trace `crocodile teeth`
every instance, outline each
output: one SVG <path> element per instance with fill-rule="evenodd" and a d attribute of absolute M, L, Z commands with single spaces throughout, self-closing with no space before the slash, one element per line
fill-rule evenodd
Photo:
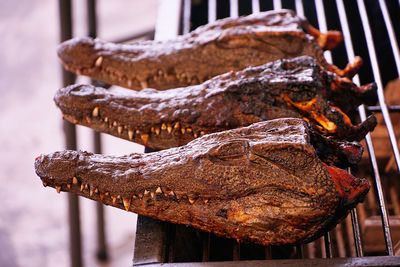
<path fill-rule="evenodd" d="M 168 125 L 167 128 L 168 133 L 171 133 L 172 131 L 172 126 L 170 125 Z"/>
<path fill-rule="evenodd" d="M 162 192 L 161 187 L 158 187 L 155 192 L 157 194 L 162 194 Z"/>
<path fill-rule="evenodd" d="M 141 136 L 141 140 L 142 140 L 144 145 L 146 146 L 148 142 L 149 135 L 147 134 L 142 134 Z"/>
<path fill-rule="evenodd" d="M 153 200 L 155 194 L 153 193 L 155 192 L 150 192 L 150 195 Z"/>
<path fill-rule="evenodd" d="M 166 124 L 164 122 L 161 126 L 161 130 L 166 130 L 167 128 Z"/>
<path fill-rule="evenodd" d="M 105 196 L 105 194 L 104 193 L 100 193 L 100 199 L 103 200 Z"/>
<path fill-rule="evenodd" d="M 123 204 L 125 208 L 126 211 L 129 211 L 130 203 L 131 203 L 131 199 L 129 198 L 123 198 Z"/>
<path fill-rule="evenodd" d="M 174 197 L 175 195 L 173 191 L 170 191 L 168 195 Z"/>
<path fill-rule="evenodd" d="M 148 88 L 148 83 L 145 81 L 141 81 L 143 82 L 140 82 L 142 89 Z"/>
<path fill-rule="evenodd" d="M 148 196 L 150 192 L 147 190 L 144 191 L 144 196 Z"/>
<path fill-rule="evenodd" d="M 71 189 L 71 184 L 67 184 L 67 188 L 70 189 Z"/>
<path fill-rule="evenodd" d="M 157 136 L 158 135 L 160 134 L 160 128 L 155 128 L 155 132 Z"/>
<path fill-rule="evenodd" d="M 105 117 L 104 120 L 104 122 L 108 122 L 108 117 Z"/>
<path fill-rule="evenodd" d="M 133 138 L 133 134 L 134 134 L 133 130 L 128 130 L 128 136 L 131 141 Z"/>
<path fill-rule="evenodd" d="M 95 117 L 97 117 L 99 114 L 99 107 L 95 107 L 92 112 L 92 116 Z"/>
<path fill-rule="evenodd" d="M 120 135 L 122 133 L 123 127 L 122 126 L 118 126 L 117 130 Z"/>
<path fill-rule="evenodd" d="M 81 184 L 80 191 L 83 191 L 84 189 L 84 184 Z"/>
<path fill-rule="evenodd" d="M 75 177 L 73 177 L 72 182 L 73 184 L 77 184 L 78 182 L 77 178 Z"/>
<path fill-rule="evenodd" d="M 61 186 L 56 186 L 56 189 L 57 193 L 60 193 L 61 189 Z"/>
<path fill-rule="evenodd" d="M 119 124 L 115 121 L 113 123 L 114 128 L 115 127 Z"/>
<path fill-rule="evenodd" d="M 101 66 L 103 61 L 103 57 L 101 56 L 97 58 L 95 62 L 95 66 L 98 67 L 100 67 Z"/>
<path fill-rule="evenodd" d="M 43 182 L 43 186 L 46 187 L 47 185 L 47 183 L 45 182 Z"/>
<path fill-rule="evenodd" d="M 128 87 L 131 87 L 132 85 L 132 80 L 128 80 L 127 83 Z"/>
<path fill-rule="evenodd" d="M 185 134 L 186 131 L 185 128 L 181 128 L 181 133 L 184 134 Z"/>
<path fill-rule="evenodd" d="M 175 122 L 174 129 L 179 129 L 180 128 L 180 124 L 178 121 L 176 124 Z"/>
<path fill-rule="evenodd" d="M 190 204 L 192 204 L 196 201 L 194 199 L 190 198 L 189 199 Z"/>
<path fill-rule="evenodd" d="M 90 196 L 93 196 L 94 192 L 93 188 L 91 186 L 89 193 Z"/>

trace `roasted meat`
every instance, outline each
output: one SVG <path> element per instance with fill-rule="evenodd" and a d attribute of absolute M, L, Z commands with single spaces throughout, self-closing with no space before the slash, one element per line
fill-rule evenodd
<path fill-rule="evenodd" d="M 133 154 L 121 157 L 105 156 L 85 152 L 65 151 L 39 156 L 35 163 L 36 173 L 42 180 L 44 185 L 54 187 L 58 192 L 66 190 L 100 202 L 143 215 L 174 223 L 189 225 L 222 236 L 264 245 L 297 244 L 314 240 L 331 229 L 359 202 L 363 200 L 370 187 L 366 180 L 353 177 L 343 170 L 325 164 L 318 157 L 310 140 L 309 129 L 302 119 L 278 119 L 258 123 L 245 127 L 203 136 L 184 146 L 147 154 Z"/>
<path fill-rule="evenodd" d="M 332 31 L 324 34 L 311 27 L 308 21 L 295 15 L 294 11 L 286 10 L 264 12 L 234 19 L 230 18 L 223 19 L 201 27 L 192 32 L 169 41 L 139 41 L 128 44 L 117 44 L 89 38 L 78 38 L 67 41 L 61 44 L 58 49 L 58 54 L 66 69 L 76 73 L 86 75 L 111 84 L 118 85 L 136 90 L 149 87 L 161 90 L 199 84 L 212 77 L 231 71 L 237 71 L 249 66 L 255 66 L 283 58 L 291 58 L 303 55 L 314 57 L 323 68 L 336 73 L 341 76 L 351 76 L 356 72 L 361 63 L 360 57 L 343 71 L 327 63 L 323 55 L 323 49 L 332 49 L 342 40 L 340 32 Z"/>
<path fill-rule="evenodd" d="M 322 133 L 338 140 L 359 141 L 375 127 L 376 122 L 373 116 L 363 123 L 355 126 L 351 122 L 342 109 L 346 112 L 361 104 L 375 101 L 376 86 L 372 84 L 358 88 L 348 78 L 341 78 L 322 69 L 313 58 L 304 56 L 296 58 L 280 60 L 256 67 L 250 67 L 238 72 L 232 72 L 218 76 L 199 85 L 161 91 L 146 89 L 139 92 L 128 91 L 124 94 L 111 92 L 105 89 L 88 85 L 74 85 L 61 89 L 56 93 L 55 102 L 67 120 L 90 127 L 95 130 L 107 133 L 157 149 L 164 149 L 183 145 L 201 135 L 249 125 L 253 123 L 276 118 L 293 117 L 303 118 L 311 123 Z"/>

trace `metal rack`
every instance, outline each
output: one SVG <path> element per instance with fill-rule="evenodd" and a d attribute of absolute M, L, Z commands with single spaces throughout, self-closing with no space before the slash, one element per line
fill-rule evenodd
<path fill-rule="evenodd" d="M 190 266 L 209 266 L 208 261 L 224 261 L 220 263 L 212 263 L 213 266 L 253 266 L 262 265 L 275 266 L 280 264 L 293 265 L 304 264 L 317 266 L 332 265 L 394 266 L 400 264 L 400 257 L 396 256 L 395 245 L 392 239 L 387 202 L 388 197 L 382 182 L 383 169 L 376 157 L 373 138 L 368 134 L 365 141 L 369 159 L 367 167 L 371 169 L 371 179 L 374 189 L 369 194 L 367 204 L 363 204 L 352 210 L 348 218 L 321 239 L 306 245 L 281 247 L 267 247 L 239 244 L 235 241 L 221 238 L 190 228 L 165 223 L 139 216 L 134 261 L 134 265 L 168 263 L 167 265 L 180 265 L 172 262 L 180 261 L 191 262 Z M 341 0 L 331 1 L 274 0 L 269 1 L 249 0 L 160 0 L 159 14 L 154 37 L 159 40 L 186 33 L 203 24 L 228 16 L 234 17 L 272 9 L 286 8 L 295 10 L 297 14 L 306 16 L 314 26 L 323 31 L 330 29 L 340 30 L 344 37 L 344 44 L 332 52 L 324 52 L 327 60 L 342 67 L 346 62 L 353 60 L 356 54 L 364 58 L 364 68 L 353 78 L 356 84 L 376 81 L 378 89 L 379 106 L 360 106 L 358 110 L 359 120 L 365 120 L 368 113 L 382 113 L 392 148 L 388 153 L 393 156 L 397 171 L 391 178 L 394 184 L 399 184 L 400 168 L 400 155 L 390 114 L 400 112 L 400 103 L 388 107 L 384 97 L 384 85 L 390 80 L 400 76 L 400 55 L 398 45 L 400 37 L 400 3 L 396 1 L 367 1 L 359 0 L 345 1 Z M 376 204 L 385 245 L 384 256 L 364 257 L 366 253 L 363 249 L 362 226 L 366 218 L 366 209 Z M 71 255 L 73 266 L 81 266 L 79 231 L 79 221 L 74 217 L 79 207 L 74 196 L 70 196 L 71 243 L 75 250 Z M 67 26 L 73 22 L 63 14 L 67 0 L 60 0 L 61 14 L 63 34 L 61 40 L 71 38 L 71 30 Z M 67 148 L 74 149 L 74 126 L 66 123 L 65 127 L 70 136 L 67 140 Z M 64 83 L 72 83 L 75 76 L 65 72 Z M 179 251 L 184 246 L 185 252 Z M 204 263 L 193 263 L 198 260 Z M 277 259 L 286 258 L 291 260 Z"/>

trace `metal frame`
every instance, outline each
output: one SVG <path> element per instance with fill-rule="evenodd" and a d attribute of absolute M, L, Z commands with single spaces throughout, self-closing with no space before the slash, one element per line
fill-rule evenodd
<path fill-rule="evenodd" d="M 185 263 L 185 266 L 273 266 L 280 264 L 296 265 L 301 264 L 310 264 L 315 266 L 340 264 L 344 266 L 353 265 L 374 266 L 372 265 L 391 266 L 400 264 L 400 257 L 394 256 L 394 252 L 388 216 L 382 186 L 379 167 L 377 161 L 371 136 L 367 134 L 366 142 L 378 198 L 387 253 L 388 256 L 376 257 L 363 257 L 360 229 L 356 209 L 352 209 L 350 228 L 353 232 L 355 256 L 362 258 L 332 258 L 332 249 L 329 232 L 325 236 L 321 246 L 325 248 L 323 256 L 329 259 L 311 259 L 272 261 L 268 260 L 212 263 Z M 400 105 L 388 106 L 385 101 L 383 93 L 383 87 L 371 30 L 365 5 L 363 0 L 357 0 L 358 10 L 360 14 L 369 54 L 371 61 L 372 73 L 378 88 L 378 97 L 380 106 L 360 106 L 358 110 L 361 121 L 365 120 L 367 112 L 381 112 L 387 128 L 398 173 L 400 173 L 400 155 L 389 112 L 400 112 Z M 190 31 L 191 0 L 160 0 L 158 19 L 155 32 L 151 30 L 143 33 L 143 35 L 155 35 L 156 39 L 160 40 L 172 38 L 180 33 L 186 33 Z M 70 231 L 71 259 L 71 266 L 82 266 L 82 261 L 79 216 L 79 198 L 74 195 L 68 195 Z M 354 60 L 354 51 L 344 1 L 336 0 L 348 61 Z M 60 13 L 61 41 L 72 38 L 71 0 L 59 0 Z M 393 51 L 398 76 L 400 74 L 400 53 L 385 1 L 379 0 L 379 3 Z M 107 259 L 106 242 L 104 236 L 104 220 L 100 206 L 98 210 L 99 217 L 99 250 L 98 257 Z M 75 126 L 65 121 L 64 126 L 66 137 L 66 149 L 76 149 L 76 139 Z M 96 37 L 96 25 L 95 0 L 88 0 L 89 34 Z M 327 23 L 324 10 L 324 2 L 320 0 L 314 0 L 317 13 L 318 26 L 322 31 L 327 30 Z M 164 223 L 157 226 L 157 221 L 153 221 L 152 227 L 154 234 L 161 238 L 160 244 L 167 245 L 165 227 L 169 228 Z M 208 0 L 208 23 L 217 20 L 217 0 Z M 203 251 L 202 260 L 207 261 L 210 256 L 209 246 L 210 234 L 202 233 Z M 239 0 L 230 0 L 230 16 L 235 17 L 239 16 Z M 63 69 L 63 86 L 75 82 L 75 75 Z M 137 264 L 148 264 L 168 261 L 168 254 L 145 262 L 133 262 Z M 304 15 L 303 0 L 295 0 L 295 10 L 300 15 Z M 240 257 L 240 244 L 233 246 L 233 259 L 237 261 Z M 260 12 L 260 1 L 252 0 L 252 13 Z M 95 135 L 95 153 L 101 152 L 100 141 L 100 136 Z M 282 0 L 272 0 L 274 9 L 282 8 Z M 302 246 L 296 246 L 297 257 L 301 258 L 303 253 Z M 271 259 L 271 247 L 267 247 L 265 251 L 266 259 Z M 329 51 L 324 53 L 328 61 L 332 62 L 332 55 Z M 355 84 L 360 84 L 360 80 L 357 74 L 354 78 Z M 173 263 L 165 266 L 182 266 L 179 264 Z M 133 38 L 129 37 L 119 41 L 125 41 Z M 150 245 L 155 240 L 149 240 Z M 145 222 L 148 227 L 151 223 Z"/>

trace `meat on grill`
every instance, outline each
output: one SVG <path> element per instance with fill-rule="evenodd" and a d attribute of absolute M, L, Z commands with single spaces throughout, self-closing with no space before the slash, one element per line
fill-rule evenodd
<path fill-rule="evenodd" d="M 314 240 L 331 229 L 359 202 L 363 200 L 369 189 L 369 183 L 364 179 L 355 178 L 343 170 L 325 164 L 318 157 L 311 142 L 310 130 L 302 119 L 277 119 L 258 123 L 245 127 L 203 136 L 184 146 L 147 154 L 133 154 L 120 157 L 97 155 L 85 152 L 63 151 L 39 156 L 35 163 L 36 173 L 42 180 L 44 185 L 54 187 L 58 191 L 68 191 L 122 209 L 169 222 L 194 226 L 202 230 L 241 241 L 252 242 L 263 245 L 298 244 Z"/>
<path fill-rule="evenodd" d="M 296 58 L 280 60 L 256 67 L 249 67 L 241 71 L 224 74 L 198 85 L 162 91 L 146 89 L 139 92 L 129 91 L 123 94 L 88 85 L 74 85 L 61 89 L 56 93 L 55 101 L 67 120 L 90 127 L 95 130 L 107 133 L 157 149 L 164 149 L 183 145 L 201 135 L 249 125 L 253 123 L 271 119 L 289 117 L 303 118 L 311 123 L 323 134 L 338 140 L 359 141 L 376 126 L 376 119 L 372 116 L 360 125 L 353 125 L 345 113 L 362 103 L 370 103 L 375 101 L 377 87 L 373 84 L 360 87 L 355 86 L 349 79 L 339 77 L 322 69 L 313 58 L 304 56 Z"/>
<path fill-rule="evenodd" d="M 76 38 L 62 43 L 58 49 L 58 54 L 66 69 L 82 75 L 86 75 L 110 84 L 118 85 L 136 90 L 149 87 L 161 90 L 199 84 L 212 77 L 231 71 L 237 71 L 249 66 L 255 66 L 283 58 L 291 58 L 303 55 L 314 57 L 323 68 L 336 73 L 341 76 L 353 76 L 361 64 L 361 59 L 357 58 L 353 64 L 349 64 L 343 71 L 335 66 L 327 63 L 323 55 L 323 49 L 331 49 L 341 42 L 342 38 L 340 32 L 332 31 L 321 33 L 311 26 L 306 19 L 296 16 L 292 10 L 266 11 L 265 12 L 235 19 L 226 18 L 201 27 L 192 32 L 169 41 L 138 41 L 127 44 L 117 44 L 89 38 Z"/>

